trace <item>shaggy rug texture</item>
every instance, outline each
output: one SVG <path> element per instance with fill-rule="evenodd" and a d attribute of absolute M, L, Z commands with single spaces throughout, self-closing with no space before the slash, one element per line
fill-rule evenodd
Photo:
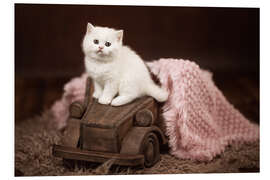
<path fill-rule="evenodd" d="M 52 127 L 53 124 L 52 119 L 52 113 L 48 111 L 42 115 L 16 124 L 15 131 L 15 176 L 44 176 L 67 175 L 94 175 L 117 174 L 170 174 L 193 173 L 226 173 L 249 172 L 259 172 L 259 144 L 257 143 L 242 144 L 241 146 L 234 145 L 227 146 L 224 152 L 208 162 L 201 162 L 193 160 L 181 160 L 169 154 L 168 149 L 165 148 L 161 153 L 161 159 L 154 167 L 142 169 L 117 166 L 112 166 L 112 162 L 108 161 L 103 164 L 90 164 L 87 169 L 83 169 L 77 168 L 73 169 L 69 169 L 63 166 L 62 159 L 52 156 L 52 145 L 59 142 L 62 136 L 61 132 Z"/>
<path fill-rule="evenodd" d="M 257 124 L 253 124 L 248 120 L 236 109 L 230 104 L 219 89 L 217 88 L 212 79 L 212 74 L 199 68 L 199 66 L 193 62 L 187 60 L 177 59 L 162 59 L 147 63 L 150 70 L 158 79 L 162 86 L 167 89 L 170 96 L 162 108 L 162 118 L 164 119 L 165 133 L 168 137 L 171 154 L 181 159 L 189 159 L 201 161 L 210 161 L 217 155 L 222 153 L 228 144 L 237 143 L 254 142 L 259 140 L 259 128 Z M 64 86 L 64 93 L 62 98 L 53 105 L 52 109 L 55 119 L 55 123 L 60 129 L 66 125 L 66 121 L 69 115 L 68 108 L 71 103 L 75 101 L 84 99 L 86 79 L 87 75 L 84 73 L 81 77 L 77 77 L 73 79 Z"/>

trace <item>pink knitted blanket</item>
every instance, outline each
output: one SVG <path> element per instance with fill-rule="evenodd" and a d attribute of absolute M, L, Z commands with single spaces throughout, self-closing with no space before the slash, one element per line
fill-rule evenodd
<path fill-rule="evenodd" d="M 178 59 L 161 59 L 147 64 L 152 72 L 158 77 L 162 85 L 168 89 L 169 93 L 169 98 L 162 108 L 166 129 L 166 134 L 169 138 L 169 144 L 172 154 L 179 158 L 186 159 L 190 159 L 202 161 L 210 161 L 218 154 L 224 151 L 226 146 L 233 143 L 253 142 L 259 140 L 259 129 L 258 125 L 253 124 L 248 120 L 236 109 L 228 102 L 222 93 L 215 85 L 209 72 L 202 70 L 194 62 Z M 83 100 L 84 96 L 86 77 L 86 73 L 81 76 L 73 79 L 64 86 L 64 93 L 61 100 L 57 101 L 51 108 L 59 129 L 64 127 L 68 116 L 68 106 L 74 101 L 79 100 Z"/>

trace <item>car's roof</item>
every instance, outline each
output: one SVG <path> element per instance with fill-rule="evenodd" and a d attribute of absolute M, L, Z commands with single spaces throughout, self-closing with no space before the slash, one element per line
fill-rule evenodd
<path fill-rule="evenodd" d="M 114 107 L 110 105 L 104 105 L 100 104 L 95 100 L 90 104 L 85 113 L 82 119 L 82 122 L 88 126 L 106 128 L 116 128 L 128 119 L 132 118 L 132 116 L 134 116 L 136 112 L 145 108 L 153 106 L 155 102 L 153 98 L 151 97 L 143 97 L 133 101 L 133 102 L 123 106 Z"/>

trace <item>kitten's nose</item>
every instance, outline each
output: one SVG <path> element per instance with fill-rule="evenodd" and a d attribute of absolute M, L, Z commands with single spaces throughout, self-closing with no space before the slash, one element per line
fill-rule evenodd
<path fill-rule="evenodd" d="M 98 48 L 102 50 L 104 47 L 102 46 L 98 46 L 100 47 Z"/>

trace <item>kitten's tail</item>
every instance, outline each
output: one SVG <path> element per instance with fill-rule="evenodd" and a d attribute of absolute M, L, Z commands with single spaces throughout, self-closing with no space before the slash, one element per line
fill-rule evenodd
<path fill-rule="evenodd" d="M 152 83 L 148 85 L 146 89 L 146 94 L 153 97 L 154 98 L 158 101 L 160 102 L 164 102 L 168 99 L 168 95 L 169 95 L 167 91 L 166 90 L 161 88 L 155 84 L 153 83 Z"/>

